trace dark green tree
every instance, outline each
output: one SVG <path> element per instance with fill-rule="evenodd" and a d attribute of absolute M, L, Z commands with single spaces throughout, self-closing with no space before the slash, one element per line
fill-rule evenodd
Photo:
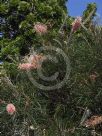
<path fill-rule="evenodd" d="M 3 36 L 0 42 L 1 47 L 0 48 L 0 56 L 2 60 L 3 60 L 7 59 L 8 55 L 14 56 L 14 54 L 19 54 L 24 55 L 29 52 L 29 48 L 38 41 L 40 42 L 42 40 L 37 39 L 36 35 L 33 29 L 34 25 L 34 23 L 39 22 L 43 23 L 47 25 L 49 30 L 53 36 L 56 35 L 57 30 L 59 29 L 63 21 L 64 17 L 64 16 L 66 13 L 66 9 L 65 4 L 66 0 L 53 0 L 49 1 L 43 0 L 45 1 L 35 0 L 24 0 L 26 1 L 18 0 L 4 0 L 6 1 L 1 1 L 0 6 L 0 20 L 1 28 L 0 30 L 3 35 Z"/>

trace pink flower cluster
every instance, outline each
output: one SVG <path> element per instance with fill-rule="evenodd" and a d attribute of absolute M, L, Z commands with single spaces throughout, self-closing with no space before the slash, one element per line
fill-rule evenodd
<path fill-rule="evenodd" d="M 19 64 L 19 67 L 18 68 L 22 70 L 29 70 L 36 69 L 40 67 L 41 67 L 41 62 L 46 58 L 44 56 L 40 55 L 32 55 L 28 58 L 28 62 L 26 63 Z"/>
<path fill-rule="evenodd" d="M 9 113 L 7 114 L 13 115 L 16 111 L 16 110 L 15 106 L 11 103 L 6 106 L 6 111 Z"/>
<path fill-rule="evenodd" d="M 37 33 L 41 35 L 42 34 L 48 33 L 47 32 L 47 26 L 46 25 L 41 23 L 38 23 L 34 25 L 34 28 Z"/>
<path fill-rule="evenodd" d="M 95 81 L 98 76 L 98 73 L 94 72 L 94 73 L 89 76 L 89 77 L 91 81 Z"/>
<path fill-rule="evenodd" d="M 33 64 L 29 63 L 21 63 L 23 64 L 19 64 L 19 69 L 26 70 L 35 69 L 35 66 Z"/>
<path fill-rule="evenodd" d="M 81 26 L 82 18 L 81 17 L 77 17 L 72 24 L 72 32 L 73 32 L 77 31 L 80 27 Z"/>

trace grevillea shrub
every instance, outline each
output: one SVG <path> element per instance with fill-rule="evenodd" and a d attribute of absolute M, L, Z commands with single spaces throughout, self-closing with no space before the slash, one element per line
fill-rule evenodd
<path fill-rule="evenodd" d="M 33 2 L 16 0 L 11 0 L 1 4 L 2 10 L 1 9 L 2 19 L 6 17 L 7 24 L 2 25 L 2 31 L 4 36 L 1 40 L 2 46 L 0 54 L 4 64 L 0 64 L 0 132 L 1 136 L 35 136 L 33 135 L 40 136 L 72 136 L 76 135 L 87 136 L 93 135 L 93 133 L 101 134 L 102 132 L 101 124 L 102 120 L 102 109 L 101 105 L 102 93 L 102 64 L 101 66 L 102 60 L 102 28 L 98 26 L 93 25 L 91 20 L 89 25 L 84 23 L 86 18 L 83 15 L 81 23 L 78 21 L 78 27 L 72 31 L 71 30 L 76 23 L 76 19 L 68 18 L 64 25 L 63 23 L 64 21 L 63 16 L 65 12 L 64 9 L 64 1 L 56 1 L 56 0 L 44 2 L 36 1 L 34 0 Z M 67 70 L 66 68 L 66 64 L 68 65 L 68 69 L 67 78 L 65 80 L 64 84 L 59 84 L 64 78 Z M 58 87 L 53 85 L 58 84 Z M 66 28 L 68 23 L 68 29 Z"/>
<path fill-rule="evenodd" d="M 1 66 L 1 86 L 0 95 L 2 96 L 0 100 L 0 106 L 1 124 L 1 131 L 2 135 L 10 135 L 17 134 L 21 135 L 21 133 L 28 135 L 28 132 L 31 136 L 35 133 L 38 135 L 62 135 L 63 133 L 67 135 L 84 135 L 84 133 L 90 136 L 94 127 L 96 128 L 96 132 L 100 134 L 101 130 L 101 126 L 97 126 L 99 121 L 101 125 L 101 100 L 102 96 L 101 89 L 101 48 L 102 36 L 101 38 L 102 29 L 96 26 L 86 31 L 88 32 L 83 31 L 83 34 L 79 36 L 74 36 L 73 34 L 72 40 L 68 48 L 63 44 L 65 51 L 68 49 L 68 54 L 70 59 L 71 65 L 71 69 L 70 77 L 67 82 L 62 88 L 54 90 L 41 90 L 34 86 L 28 78 L 26 71 L 21 69 L 16 68 L 17 77 L 13 80 L 11 80 L 7 72 L 3 69 L 7 66 L 5 64 Z M 92 124 L 97 124 L 91 128 L 91 125 L 87 127 L 86 123 L 88 118 L 95 117 L 93 116 L 97 116 L 96 120 Z M 15 108 L 11 108 L 10 111 L 15 113 L 10 115 L 7 111 L 7 106 L 10 103 L 14 104 L 16 108 L 16 113 Z M 46 70 L 53 70 L 50 63 L 50 68 L 48 69 L 48 63 L 44 63 L 44 67 Z M 36 71 L 32 71 L 34 77 L 38 78 Z M 81 121 L 84 111 L 86 111 L 84 118 L 81 124 Z M 64 68 L 64 63 L 60 61 L 58 67 L 62 65 L 62 63 Z M 44 81 L 43 84 L 47 84 Z M 93 122 L 91 122 L 87 124 L 91 124 Z M 62 77 L 64 73 L 63 70 Z M 19 67 L 19 62 L 18 65 Z"/>

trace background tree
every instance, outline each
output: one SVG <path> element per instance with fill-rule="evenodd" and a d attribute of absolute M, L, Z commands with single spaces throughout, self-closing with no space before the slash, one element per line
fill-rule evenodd
<path fill-rule="evenodd" d="M 12 55 L 13 57 L 15 53 L 18 54 L 24 55 L 29 52 L 29 47 L 32 47 L 33 44 L 35 44 L 35 42 L 39 41 L 33 29 L 34 23 L 40 22 L 45 24 L 48 25 L 48 28 L 51 33 L 51 35 L 56 35 L 57 30 L 59 29 L 63 21 L 64 17 L 64 16 L 66 13 L 65 0 L 56 1 L 58 0 L 46 1 L 31 0 L 29 1 L 14 0 L 10 0 L 8 1 L 1 1 L 0 8 L 1 31 L 3 34 L 3 36 L 1 42 L 1 50 L 0 55 L 2 60 L 7 59 L 7 55 Z"/>

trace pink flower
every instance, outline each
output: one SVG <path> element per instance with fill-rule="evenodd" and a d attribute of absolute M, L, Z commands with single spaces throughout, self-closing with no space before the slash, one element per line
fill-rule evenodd
<path fill-rule="evenodd" d="M 28 57 L 29 62 L 33 64 L 37 64 L 46 59 L 45 58 L 45 57 L 41 55 L 30 55 L 29 59 Z"/>
<path fill-rule="evenodd" d="M 98 74 L 96 72 L 94 73 L 89 76 L 90 80 L 95 81 L 98 76 Z"/>
<path fill-rule="evenodd" d="M 16 110 L 15 106 L 11 103 L 6 106 L 6 111 L 7 109 L 8 114 L 13 115 L 14 114 Z"/>
<path fill-rule="evenodd" d="M 25 63 L 19 64 L 18 68 L 22 70 L 30 70 L 40 68 L 41 66 L 42 61 L 46 59 L 44 56 L 40 55 L 30 55 L 27 59 L 27 63 Z"/>
<path fill-rule="evenodd" d="M 33 64 L 29 63 L 23 63 L 18 65 L 20 66 L 18 68 L 22 70 L 26 70 L 35 69 L 37 67 Z"/>
<path fill-rule="evenodd" d="M 73 32 L 77 31 L 80 27 L 81 26 L 82 18 L 81 17 L 77 17 L 72 24 L 72 30 Z"/>
<path fill-rule="evenodd" d="M 37 33 L 39 34 L 43 34 L 47 33 L 47 26 L 44 24 L 38 23 L 36 24 L 35 24 L 34 28 Z"/>

